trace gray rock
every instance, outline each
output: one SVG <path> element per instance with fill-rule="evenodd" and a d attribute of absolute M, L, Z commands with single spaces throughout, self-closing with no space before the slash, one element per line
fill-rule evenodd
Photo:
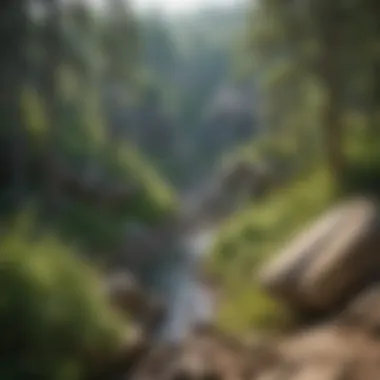
<path fill-rule="evenodd" d="M 380 243 L 379 214 L 377 205 L 370 200 L 361 198 L 345 202 L 329 211 L 298 236 L 271 262 L 265 266 L 260 274 L 260 281 L 262 285 L 269 293 L 296 308 L 307 311 L 326 312 L 332 310 L 345 300 L 353 291 L 357 290 L 369 280 L 380 273 L 380 255 L 378 255 L 378 247 Z"/>

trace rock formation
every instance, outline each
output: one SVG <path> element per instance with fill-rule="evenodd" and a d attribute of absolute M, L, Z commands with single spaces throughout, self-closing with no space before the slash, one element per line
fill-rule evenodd
<path fill-rule="evenodd" d="M 312 325 L 303 325 L 294 331 L 275 336 L 261 336 L 254 334 L 254 339 L 245 340 L 229 336 L 212 326 L 199 326 L 192 335 L 178 345 L 164 344 L 151 347 L 133 369 L 123 378 L 135 380 L 343 380 L 380 380 L 380 265 L 379 252 L 380 242 L 379 211 L 376 203 L 368 199 L 353 199 L 339 205 L 326 214 L 299 236 L 271 262 L 264 268 L 260 278 L 266 290 L 301 313 L 316 313 L 320 319 L 314 320 Z"/>
<path fill-rule="evenodd" d="M 131 273 L 123 271 L 125 272 L 111 274 L 106 281 L 106 289 L 112 304 L 118 309 L 129 316 L 142 330 L 147 337 L 151 337 L 162 323 L 165 317 L 166 309 L 164 301 L 157 296 L 148 294 L 144 291 Z"/>
<path fill-rule="evenodd" d="M 271 294 L 298 309 L 318 313 L 332 311 L 341 305 L 350 295 L 364 287 L 368 282 L 380 274 L 380 257 L 377 252 L 380 242 L 380 228 L 377 204 L 367 199 L 356 199 L 345 202 L 323 216 L 289 245 L 271 262 L 263 270 L 260 277 L 263 287 Z"/>

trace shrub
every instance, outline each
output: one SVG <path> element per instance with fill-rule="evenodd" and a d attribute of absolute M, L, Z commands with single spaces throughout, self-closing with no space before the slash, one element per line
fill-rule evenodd
<path fill-rule="evenodd" d="M 80 379 L 85 365 L 84 358 L 88 352 L 98 352 L 111 353 L 119 347 L 125 326 L 121 318 L 110 307 L 96 272 L 88 265 L 74 256 L 72 251 L 64 246 L 52 235 L 39 236 L 33 232 L 32 225 L 23 215 L 17 222 L 12 230 L 3 235 L 0 253 L 0 318 L 1 344 L 0 379 L 13 379 L 34 378 L 51 380 L 58 379 Z"/>

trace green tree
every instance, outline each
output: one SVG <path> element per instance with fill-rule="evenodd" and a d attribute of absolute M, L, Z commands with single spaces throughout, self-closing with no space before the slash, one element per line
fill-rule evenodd
<path fill-rule="evenodd" d="M 322 96 L 322 102 L 317 110 L 318 123 L 322 136 L 326 159 L 335 177 L 339 180 L 346 165 L 344 150 L 345 127 L 342 123 L 342 118 L 348 107 L 352 106 L 352 99 L 363 103 L 363 99 L 369 99 L 370 91 L 374 92 L 374 85 L 371 91 L 365 73 L 374 73 L 374 66 L 377 59 L 374 54 L 374 46 L 378 36 L 377 26 L 378 16 L 377 6 L 371 1 L 336 2 L 307 0 L 298 2 L 294 1 L 283 2 L 275 0 L 260 2 L 252 13 L 252 43 L 257 54 L 258 67 L 267 75 L 273 73 L 273 65 L 286 65 L 281 75 L 270 82 L 268 103 L 273 107 L 268 114 L 277 114 L 277 118 L 269 123 L 278 125 L 286 122 L 286 113 L 300 114 L 307 106 L 303 102 L 312 91 L 299 84 L 313 82 Z M 283 108 L 273 111 L 281 92 L 289 99 L 287 103 L 282 95 L 279 101 Z M 365 88 L 355 85 L 355 81 L 364 82 Z M 305 120 L 302 128 L 306 129 Z"/>

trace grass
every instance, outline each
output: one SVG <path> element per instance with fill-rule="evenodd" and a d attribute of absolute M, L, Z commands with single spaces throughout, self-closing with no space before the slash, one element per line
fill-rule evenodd
<path fill-rule="evenodd" d="M 314 219 L 338 200 L 346 195 L 363 194 L 380 195 L 380 138 L 369 138 L 362 128 L 352 128 L 347 135 L 345 149 L 347 164 L 341 183 L 337 185 L 323 164 L 317 168 L 301 175 L 285 187 L 273 192 L 263 199 L 248 205 L 245 210 L 231 217 L 221 228 L 207 268 L 222 280 L 223 294 L 218 320 L 220 327 L 229 332 L 244 333 L 250 329 L 279 330 L 297 321 L 296 317 L 285 306 L 274 300 L 262 291 L 257 281 L 257 271 L 295 235 Z"/>
<path fill-rule="evenodd" d="M 266 329 L 281 328 L 293 322 L 294 317 L 288 309 L 265 294 L 257 284 L 255 275 L 264 262 L 279 250 L 283 244 L 309 221 L 318 215 L 334 202 L 336 192 L 332 181 L 327 171 L 320 169 L 300 179 L 286 188 L 273 193 L 261 202 L 253 203 L 243 212 L 234 217 L 223 226 L 219 234 L 209 266 L 213 272 L 222 277 L 224 285 L 224 297 L 219 315 L 219 324 L 223 329 L 237 333 L 246 331 L 253 328 Z"/>
<path fill-rule="evenodd" d="M 271 193 L 262 200 L 249 204 L 244 211 L 232 216 L 221 228 L 208 263 L 208 269 L 222 279 L 223 295 L 218 320 L 220 327 L 233 333 L 243 333 L 251 329 L 281 329 L 296 321 L 296 317 L 287 308 L 271 298 L 260 289 L 256 275 L 259 269 L 295 235 L 314 219 L 338 200 L 347 195 L 360 194 L 380 196 L 380 133 L 369 135 L 366 131 L 363 119 L 348 114 L 344 122 L 346 126 L 346 138 L 344 145 L 347 164 L 340 183 L 335 182 L 326 167 L 321 161 L 316 168 L 302 174 L 286 186 Z M 251 149 L 247 147 L 245 158 L 253 162 L 264 156 L 260 145 Z M 291 151 L 286 151 L 283 161 L 292 156 Z M 273 152 L 265 150 L 264 157 L 273 156 Z M 249 156 L 250 151 L 257 155 Z"/>

